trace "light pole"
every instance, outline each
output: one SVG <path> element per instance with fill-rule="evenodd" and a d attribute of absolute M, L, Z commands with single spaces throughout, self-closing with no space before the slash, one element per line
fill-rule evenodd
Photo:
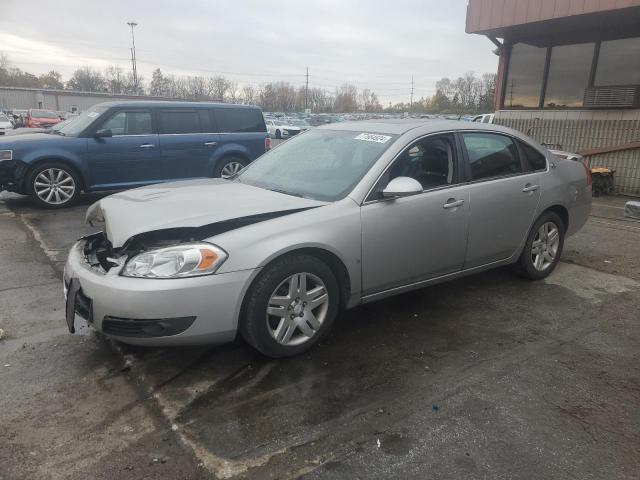
<path fill-rule="evenodd" d="M 134 28 L 138 24 L 134 22 L 127 22 L 127 25 L 131 27 L 132 43 L 131 53 L 132 63 L 133 77 L 135 93 L 136 95 L 138 92 L 138 80 L 137 73 L 136 56 L 135 43 Z"/>

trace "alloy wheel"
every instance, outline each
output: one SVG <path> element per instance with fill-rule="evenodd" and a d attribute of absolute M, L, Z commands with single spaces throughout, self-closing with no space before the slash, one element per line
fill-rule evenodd
<path fill-rule="evenodd" d="M 45 203 L 53 205 L 60 205 L 66 203 L 73 197 L 76 190 L 76 185 L 72 176 L 65 170 L 58 168 L 48 168 L 39 173 L 36 177 L 34 183 L 34 190 L 37 196 Z"/>
<path fill-rule="evenodd" d="M 319 277 L 310 273 L 297 273 L 290 276 L 280 283 L 269 298 L 266 314 L 267 327 L 270 334 L 279 344 L 286 346 L 293 346 L 303 344 L 313 337 L 320 329 L 327 316 L 329 304 L 329 296 L 326 286 Z"/>
<path fill-rule="evenodd" d="M 227 179 L 235 175 L 245 167 L 242 163 L 236 161 L 232 161 L 223 166 L 221 173 L 221 178 Z"/>
<path fill-rule="evenodd" d="M 560 239 L 560 235 L 558 227 L 552 222 L 546 222 L 540 226 L 533 240 L 531 250 L 531 258 L 534 268 L 539 271 L 545 271 L 553 264 L 559 249 Z"/>

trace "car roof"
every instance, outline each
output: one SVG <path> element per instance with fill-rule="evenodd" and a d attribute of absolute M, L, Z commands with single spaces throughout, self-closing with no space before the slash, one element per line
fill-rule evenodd
<path fill-rule="evenodd" d="M 463 130 L 479 130 L 496 131 L 506 133 L 513 135 L 515 131 L 511 129 L 493 124 L 486 124 L 466 122 L 455 120 L 425 119 L 391 119 L 387 120 L 376 120 L 352 121 L 328 124 L 319 127 L 317 129 L 336 130 L 397 135 L 401 135 L 412 130 L 420 130 L 416 133 L 424 134 L 433 132 Z"/>
<path fill-rule="evenodd" d="M 107 107 L 134 107 L 145 108 L 150 107 L 165 108 L 169 107 L 178 108 L 208 108 L 213 107 L 220 108 L 259 109 L 259 107 L 252 105 L 231 104 L 216 102 L 199 102 L 177 101 L 165 101 L 143 100 L 135 100 L 131 101 L 117 101 L 103 102 L 96 105 L 96 106 Z"/>

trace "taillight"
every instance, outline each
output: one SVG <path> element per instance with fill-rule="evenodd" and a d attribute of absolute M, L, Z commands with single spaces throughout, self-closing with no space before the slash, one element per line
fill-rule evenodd
<path fill-rule="evenodd" d="M 588 187 L 592 186 L 592 176 L 590 168 L 585 164 L 587 163 L 582 163 L 585 170 L 587 186 Z"/>
<path fill-rule="evenodd" d="M 267 151 L 271 149 L 271 138 L 266 136 L 264 144 L 265 148 L 265 151 Z"/>

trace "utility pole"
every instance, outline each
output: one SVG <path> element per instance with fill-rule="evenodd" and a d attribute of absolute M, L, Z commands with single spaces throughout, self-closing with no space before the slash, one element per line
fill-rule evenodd
<path fill-rule="evenodd" d="M 308 106 L 308 96 L 309 76 L 309 70 L 307 66 L 306 68 L 306 76 L 305 95 L 305 111 L 307 110 Z"/>
<path fill-rule="evenodd" d="M 138 24 L 134 22 L 127 22 L 131 29 L 132 41 L 131 55 L 134 86 L 135 92 L 137 95 L 138 91 L 138 80 L 137 71 L 136 56 L 135 43 L 134 28 Z"/>
<path fill-rule="evenodd" d="M 411 80 L 411 86 L 410 105 L 410 113 L 412 110 L 413 99 L 414 91 L 414 78 L 412 75 Z"/>

